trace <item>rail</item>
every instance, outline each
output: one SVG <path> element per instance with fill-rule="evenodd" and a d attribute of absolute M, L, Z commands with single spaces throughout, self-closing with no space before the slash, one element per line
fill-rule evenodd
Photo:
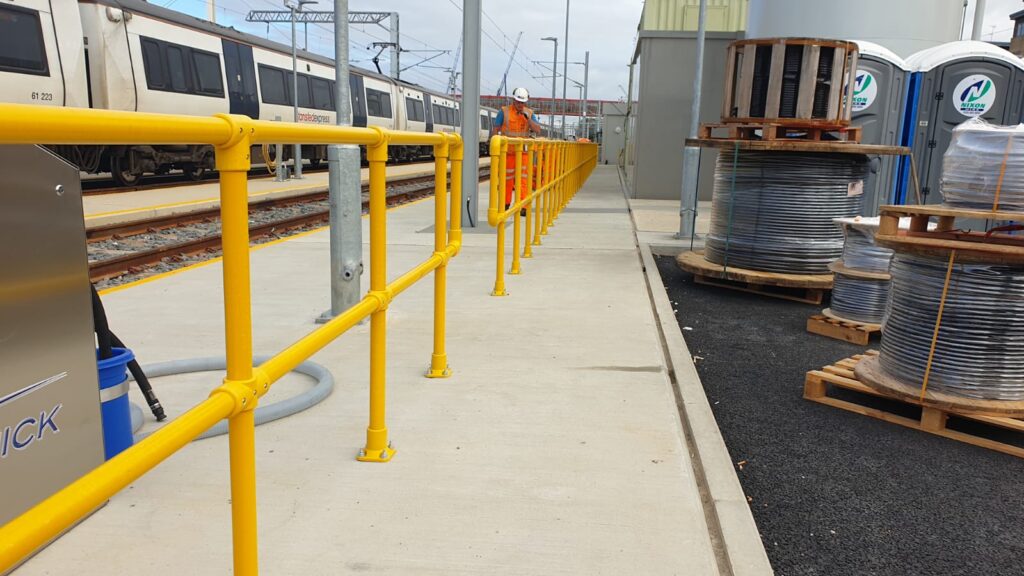
<path fill-rule="evenodd" d="M 446 264 L 460 252 L 462 237 L 460 219 L 463 149 L 461 138 L 453 134 L 427 134 L 367 128 L 291 124 L 253 120 L 239 115 L 196 117 L 78 109 L 42 109 L 36 106 L 0 104 L 0 116 L 6 129 L 0 135 L 1 144 L 209 144 L 215 147 L 220 184 L 223 249 L 223 277 L 227 370 L 222 385 L 212 391 L 206 400 L 0 528 L 0 573 L 4 573 L 222 419 L 228 418 L 234 575 L 258 574 L 254 408 L 274 382 L 365 318 L 370 317 L 370 410 L 365 445 L 357 458 L 362 461 L 387 462 L 393 455 L 385 422 L 386 310 L 398 295 L 433 271 L 435 280 L 434 345 L 428 377 L 443 377 L 449 374 L 445 344 Z M 303 337 L 259 366 L 253 366 L 247 180 L 253 143 L 303 143 L 366 145 L 369 163 L 370 287 L 365 297 L 353 307 Z M 431 257 L 388 284 L 386 272 L 386 165 L 389 145 L 432 145 L 435 158 L 435 245 Z M 451 162 L 451 203 L 447 203 L 447 163 Z"/>
<path fill-rule="evenodd" d="M 598 158 L 598 144 L 493 136 L 490 142 L 491 170 L 488 221 L 497 231 L 496 278 L 492 296 L 505 296 L 505 264 L 506 224 L 509 217 L 514 217 L 513 232 L 512 261 L 509 275 L 520 275 L 522 270 L 521 259 L 532 258 L 533 246 L 541 246 L 541 236 L 546 235 L 561 212 L 583 185 L 597 164 Z M 502 195 L 509 179 L 514 179 L 517 199 L 506 206 Z M 519 247 L 523 237 L 521 219 L 525 219 L 525 238 L 521 257 Z M 508 158 L 514 158 L 514 169 L 508 167 Z"/>

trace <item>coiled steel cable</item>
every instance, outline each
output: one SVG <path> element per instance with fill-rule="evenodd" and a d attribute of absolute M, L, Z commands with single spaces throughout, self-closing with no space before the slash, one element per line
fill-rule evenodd
<path fill-rule="evenodd" d="M 868 174 L 869 162 L 865 155 L 745 151 L 724 148 L 719 155 L 716 167 L 710 232 L 706 240 L 705 258 L 712 263 L 772 272 L 827 274 L 829 264 L 841 255 L 843 244 L 843 234 L 832 222 L 833 218 L 854 216 L 859 210 L 864 181 Z"/>
<path fill-rule="evenodd" d="M 838 272 L 834 276 L 830 307 L 831 312 L 840 318 L 868 324 L 880 324 L 885 314 L 890 284 L 888 280 L 857 278 Z"/>
<path fill-rule="evenodd" d="M 1024 400 L 1024 324 L 1015 320 L 1024 316 L 1024 267 L 975 264 L 954 264 L 928 381 L 928 389 L 973 398 L 1008 400 Z M 885 372 L 908 385 L 920 386 L 923 380 L 948 265 L 946 260 L 897 252 L 892 261 L 890 298 L 883 330 L 879 361 Z"/>
<path fill-rule="evenodd" d="M 998 126 L 989 124 L 977 117 L 962 124 L 954 129 L 951 143 L 943 158 L 943 167 L 940 188 L 944 203 L 951 206 L 971 208 L 991 209 L 996 202 L 997 188 L 999 208 L 1018 210 L 1024 209 L 1024 126 Z"/>
<path fill-rule="evenodd" d="M 842 223 L 845 234 L 845 238 L 842 255 L 843 264 L 848 268 L 870 272 L 887 272 L 893 251 L 875 244 L 874 239 L 874 232 L 877 227 L 877 223 L 861 226 L 855 223 Z"/>
<path fill-rule="evenodd" d="M 845 238 L 842 255 L 842 262 L 844 269 L 849 270 L 849 274 L 837 269 L 834 278 L 830 309 L 832 313 L 839 317 L 861 323 L 880 324 L 884 316 L 888 297 L 889 279 L 857 277 L 853 272 L 887 273 L 893 250 L 875 245 L 874 234 L 878 225 L 878 218 L 872 219 L 837 219 L 836 222 L 843 231 Z"/>

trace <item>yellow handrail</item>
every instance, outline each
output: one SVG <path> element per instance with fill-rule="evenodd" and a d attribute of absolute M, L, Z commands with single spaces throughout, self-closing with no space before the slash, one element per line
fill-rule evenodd
<path fill-rule="evenodd" d="M 253 409 L 275 381 L 365 318 L 370 316 L 370 413 L 366 442 L 357 459 L 384 463 L 393 457 L 385 423 L 385 376 L 386 310 L 394 297 L 433 271 L 435 279 L 434 346 L 428 377 L 449 376 L 445 347 L 446 264 L 460 252 L 463 143 L 457 134 L 426 134 L 370 128 L 291 124 L 259 121 L 236 115 L 201 117 L 0 104 L 0 117 L 5 129 L 0 135 L 1 144 L 206 144 L 214 146 L 220 176 L 227 373 L 222 385 L 212 391 L 208 399 L 0 528 L 0 573 L 5 572 L 116 493 L 226 417 L 229 427 L 234 573 L 247 576 L 258 573 L 254 421 Z M 360 302 L 258 366 L 253 368 L 249 257 L 247 176 L 252 145 L 265 143 L 366 144 L 370 170 L 370 290 Z M 428 259 L 389 284 L 386 280 L 386 207 L 385 166 L 389 144 L 433 145 L 435 158 L 435 250 Z M 448 203 L 446 176 L 450 160 L 452 178 Z M 450 224 L 446 224 L 446 206 L 450 206 Z"/>
<path fill-rule="evenodd" d="M 521 258 L 531 258 L 533 254 L 532 246 L 541 246 L 541 235 L 548 235 L 548 230 L 568 203 L 581 188 L 597 164 L 598 156 L 598 144 L 537 139 L 515 138 L 496 135 L 490 141 L 491 162 L 488 223 L 497 230 L 496 278 L 492 296 L 505 296 L 505 230 L 507 218 L 514 217 L 512 263 L 508 274 L 521 275 L 520 245 L 521 241 L 521 217 L 526 219 L 526 231 Z M 504 206 L 503 194 L 511 171 L 517 197 L 509 206 Z M 514 157 L 514 172 L 508 168 L 508 157 Z"/>

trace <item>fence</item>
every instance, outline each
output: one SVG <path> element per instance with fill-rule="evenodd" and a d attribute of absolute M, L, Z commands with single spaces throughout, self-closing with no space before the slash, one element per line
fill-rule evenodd
<path fill-rule="evenodd" d="M 532 247 L 541 245 L 541 236 L 546 235 L 563 209 L 583 185 L 598 162 L 598 144 L 493 136 L 490 142 L 491 170 L 488 221 L 497 231 L 496 279 L 492 296 L 505 296 L 505 231 L 507 218 L 514 217 L 513 232 L 512 263 L 509 274 L 516 275 L 521 273 L 520 245 L 522 236 L 522 219 L 525 219 L 525 240 L 521 258 L 532 258 Z M 513 180 L 518 198 L 508 198 L 507 180 Z M 515 168 L 508 166 L 510 158 Z"/>
<path fill-rule="evenodd" d="M 370 317 L 370 406 L 366 442 L 357 459 L 385 463 L 395 454 L 388 441 L 385 413 L 386 310 L 395 297 L 432 272 L 435 280 L 434 347 L 428 377 L 449 375 L 445 347 L 446 264 L 460 251 L 462 236 L 460 224 L 463 148 L 460 137 L 453 134 L 426 134 L 370 128 L 306 125 L 251 120 L 243 116 L 196 117 L 78 109 L 46 109 L 35 106 L 0 104 L 0 117 L 4 126 L 0 144 L 208 144 L 215 147 L 220 180 L 227 373 L 223 383 L 205 400 L 143 440 L 0 528 L 0 574 L 6 571 L 221 420 L 228 418 L 234 574 L 249 575 L 258 573 L 255 476 L 254 408 L 274 382 L 365 318 Z M 252 145 L 265 143 L 365 145 L 369 162 L 370 290 L 360 302 L 258 366 L 253 366 L 249 255 L 247 182 Z M 435 161 L 435 247 L 430 257 L 389 284 L 386 279 L 386 164 L 389 145 L 433 145 Z M 447 203 L 447 163 L 451 161 L 451 202 Z M 450 204 L 450 229 L 446 222 Z"/>

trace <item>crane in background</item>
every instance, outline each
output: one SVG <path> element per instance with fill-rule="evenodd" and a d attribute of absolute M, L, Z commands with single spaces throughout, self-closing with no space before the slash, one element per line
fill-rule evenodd
<path fill-rule="evenodd" d="M 501 84 L 496 94 L 507 96 L 507 77 L 513 63 L 523 32 L 520 31 L 517 37 L 510 55 L 506 69 L 503 75 Z"/>

